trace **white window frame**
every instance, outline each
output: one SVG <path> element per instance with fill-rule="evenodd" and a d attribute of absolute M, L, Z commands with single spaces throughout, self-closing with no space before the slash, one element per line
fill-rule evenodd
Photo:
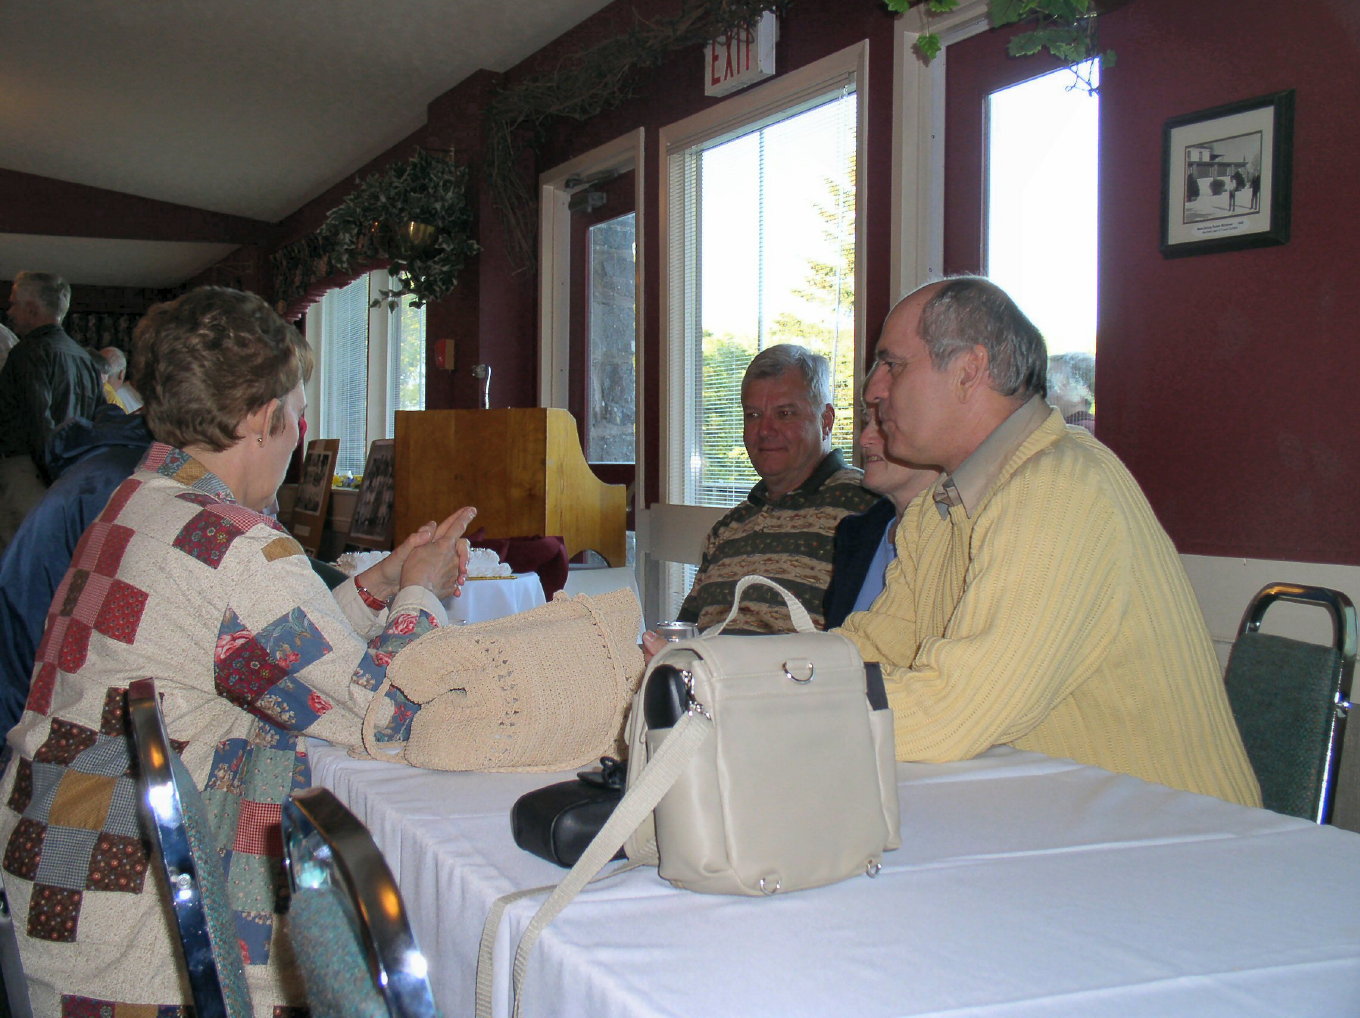
<path fill-rule="evenodd" d="M 379 305 L 368 307 L 367 382 L 365 421 L 365 443 L 358 460 L 361 464 L 366 462 L 369 447 L 374 440 L 393 437 L 387 428 L 391 355 L 388 339 L 389 327 L 394 311 L 390 311 L 380 291 L 393 288 L 387 268 L 379 268 L 367 273 L 369 301 L 380 300 Z M 308 407 L 309 441 L 313 438 L 337 437 L 333 421 L 329 419 L 329 409 L 323 398 L 321 366 L 326 358 L 325 332 L 328 310 L 323 299 L 312 306 L 307 314 L 306 333 L 316 364 L 311 378 L 304 387 Z"/>
<path fill-rule="evenodd" d="M 667 377 L 673 343 L 684 340 L 673 335 L 673 302 L 681 298 L 671 290 L 672 227 L 669 207 L 671 155 L 787 109 L 832 90 L 852 76 L 855 84 L 857 165 L 864 168 L 870 129 L 867 116 L 869 89 L 869 42 L 862 41 L 659 130 L 659 193 L 661 197 L 658 230 L 664 264 L 660 282 L 661 362 L 662 366 L 660 429 L 662 460 L 667 460 L 673 429 L 684 410 L 685 395 Z M 661 471 L 660 502 L 647 508 L 645 528 L 639 512 L 638 557 L 643 566 L 644 603 L 651 617 L 663 610 L 670 593 L 664 589 L 667 563 L 698 563 L 705 534 L 727 509 L 694 506 L 682 502 L 668 462 L 656 465 Z M 857 195 L 856 236 L 856 293 L 864 293 L 864 251 L 867 211 Z M 855 307 L 856 364 L 861 356 L 865 325 L 864 300 L 859 300 Z M 855 380 L 857 400 L 859 378 Z"/>
<path fill-rule="evenodd" d="M 921 33 L 923 11 L 916 7 L 899 16 L 894 41 L 892 206 L 890 268 L 893 301 L 943 274 L 945 123 L 945 77 L 949 46 L 989 29 L 988 0 L 965 0 L 948 14 L 924 14 L 931 31 L 940 37 L 942 49 L 927 65 L 913 48 Z"/>

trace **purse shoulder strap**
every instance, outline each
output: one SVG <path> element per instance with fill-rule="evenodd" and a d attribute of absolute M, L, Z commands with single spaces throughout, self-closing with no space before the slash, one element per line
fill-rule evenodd
<path fill-rule="evenodd" d="M 792 622 L 796 631 L 805 633 L 817 631 L 807 610 L 793 594 L 780 584 L 762 575 L 752 574 L 741 578 L 734 588 L 732 605 L 726 618 L 720 623 L 704 631 L 702 636 L 706 637 L 718 635 L 732 622 L 739 610 L 743 593 L 752 585 L 763 585 L 773 590 L 781 595 L 789 611 Z"/>
<path fill-rule="evenodd" d="M 680 720 L 641 773 L 639 780 L 629 788 L 607 821 L 563 880 L 555 886 L 530 921 L 519 941 L 515 952 L 513 972 L 514 1015 L 519 1018 L 521 991 L 530 952 L 543 930 L 598 873 L 677 780 L 687 763 L 712 731 L 713 723 L 706 715 L 691 713 Z M 493 951 L 496 932 L 506 906 L 518 899 L 544 889 L 537 888 L 505 895 L 493 904 L 483 930 L 477 970 L 476 1018 L 491 1018 L 494 981 Z"/>

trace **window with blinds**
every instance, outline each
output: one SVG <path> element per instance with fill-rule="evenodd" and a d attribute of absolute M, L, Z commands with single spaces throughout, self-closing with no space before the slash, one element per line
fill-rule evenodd
<path fill-rule="evenodd" d="M 315 417 L 316 437 L 338 438 L 340 442 L 336 472 L 361 474 L 367 449 L 366 432 L 369 328 L 369 283 L 366 275 L 344 287 L 328 292 L 320 303 L 321 334 L 314 348 L 317 356 L 320 379 L 319 403 Z"/>
<path fill-rule="evenodd" d="M 853 72 L 741 123 L 716 125 L 711 134 L 687 137 L 668 147 L 669 259 L 669 385 L 668 500 L 676 503 L 727 508 L 741 501 L 757 479 L 743 446 L 740 383 L 746 366 L 757 352 L 775 343 L 798 343 L 826 356 L 832 363 L 837 415 L 834 442 L 849 458 L 853 436 L 856 387 L 855 300 L 857 102 Z"/>
<path fill-rule="evenodd" d="M 393 311 L 383 302 L 376 307 L 369 307 L 381 289 L 393 286 L 385 269 L 363 276 L 344 287 L 329 291 L 308 314 L 307 332 L 317 361 L 316 386 L 309 411 L 310 437 L 340 439 L 336 473 L 362 475 L 371 441 L 394 435 L 394 410 L 425 408 L 425 309 L 412 307 L 408 298 Z"/>

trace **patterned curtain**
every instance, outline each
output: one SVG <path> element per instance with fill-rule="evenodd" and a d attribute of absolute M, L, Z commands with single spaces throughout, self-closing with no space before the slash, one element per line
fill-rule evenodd
<path fill-rule="evenodd" d="M 68 314 L 63 324 L 65 331 L 84 346 L 97 350 L 109 346 L 117 347 L 125 352 L 129 351 L 134 328 L 142 316 L 134 313 L 73 313 Z"/>

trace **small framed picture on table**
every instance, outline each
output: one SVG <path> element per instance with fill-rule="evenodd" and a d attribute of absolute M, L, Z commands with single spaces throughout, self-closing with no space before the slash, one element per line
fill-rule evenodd
<path fill-rule="evenodd" d="M 305 550 L 314 555 L 319 552 L 326 521 L 339 443 L 339 439 L 317 439 L 309 443 L 303 462 L 292 519 L 291 532 Z"/>
<path fill-rule="evenodd" d="M 348 540 L 350 544 L 378 550 L 391 550 L 393 542 L 393 525 L 395 442 L 391 438 L 372 441 L 354 508 Z"/>

